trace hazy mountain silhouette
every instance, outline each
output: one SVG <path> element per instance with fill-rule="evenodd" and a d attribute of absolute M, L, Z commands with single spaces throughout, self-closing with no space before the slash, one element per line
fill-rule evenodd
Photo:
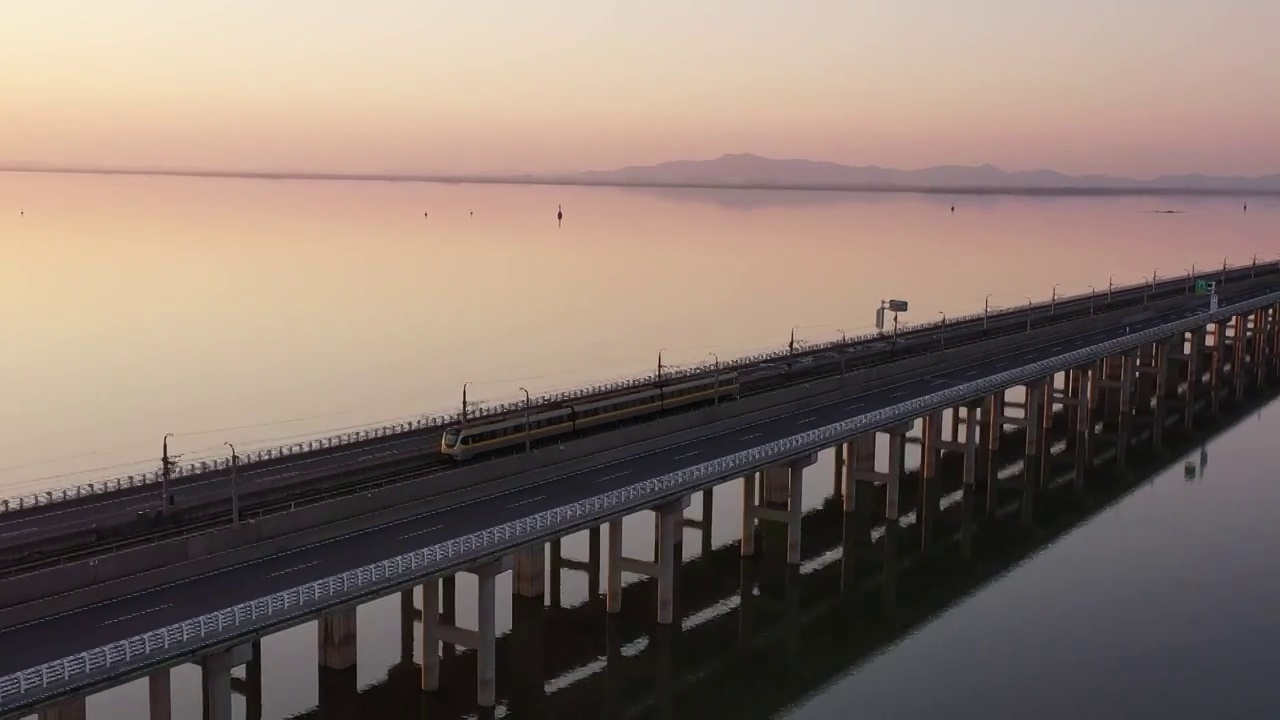
<path fill-rule="evenodd" d="M 1167 176 L 1144 180 L 1098 175 L 1072 176 L 1050 170 L 1008 172 L 991 165 L 969 166 L 946 165 L 914 170 L 845 165 L 829 162 L 795 159 L 772 159 L 750 154 L 727 154 L 713 160 L 681 161 L 601 171 L 509 175 L 487 174 L 442 174 L 386 172 L 313 172 L 282 169 L 224 170 L 187 168 L 75 166 L 36 162 L 0 162 L 0 172 L 17 172 L 231 178 L 266 180 L 314 180 L 603 186 L 627 187 L 784 190 L 821 190 L 1029 195 L 1189 194 L 1196 195 L 1280 194 L 1280 173 L 1257 177 L 1218 177 L 1195 174 Z"/>
<path fill-rule="evenodd" d="M 835 189 L 1078 190 L 1177 190 L 1197 192 L 1280 192 L 1280 173 L 1257 177 L 1217 177 L 1198 174 L 1168 175 L 1146 180 L 1100 175 L 1073 176 L 1050 170 L 1038 170 L 1009 172 L 988 164 L 977 166 L 944 165 L 914 170 L 905 170 L 875 166 L 851 166 L 830 162 L 796 159 L 776 159 L 744 153 L 726 155 L 710 160 L 677 160 L 650 166 L 635 166 L 612 170 L 579 172 L 556 177 L 592 183 L 717 186 L 774 187 L 827 187 Z"/>

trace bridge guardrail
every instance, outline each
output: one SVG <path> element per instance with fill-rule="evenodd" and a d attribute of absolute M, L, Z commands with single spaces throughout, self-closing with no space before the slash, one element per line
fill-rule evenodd
<path fill-rule="evenodd" d="M 876 411 L 552 509 L 238 605 L 54 661 L 0 678 L 0 710 L 14 698 L 32 692 L 47 694 L 51 685 L 160 652 L 170 656 L 188 652 L 202 645 L 298 616 L 314 605 L 405 583 L 407 577 L 419 577 L 524 544 L 558 529 L 640 508 L 712 481 L 735 476 L 766 464 L 819 450 L 841 440 L 909 418 L 1074 367 L 1107 354 L 1201 327 L 1216 319 L 1280 301 L 1280 291 L 1085 348 L 887 407 Z"/>
<path fill-rule="evenodd" d="M 460 412 L 423 416 L 415 420 L 397 422 L 358 429 L 322 438 L 292 443 L 245 454 L 239 458 L 240 467 L 271 460 L 412 432 L 446 427 L 459 421 Z M 161 482 L 161 470 L 156 470 L 121 477 L 41 491 L 0 499 L 0 514 L 37 506 Z M 657 379 L 655 372 L 641 376 L 560 392 L 546 393 L 534 397 L 530 403 L 533 407 L 596 394 L 649 384 Z M 987 314 L 989 318 L 1002 319 L 1046 310 L 1057 304 L 1081 302 L 1091 295 L 1081 293 Z M 212 471 L 229 470 L 231 458 L 215 458 L 173 467 L 170 478 L 180 478 Z M 749 355 L 722 362 L 718 366 L 721 371 L 734 370 L 791 355 L 790 351 L 784 348 Z M 1280 272 L 1280 263 L 1266 263 L 1232 266 L 1187 278 L 1170 278 L 1159 282 L 1165 289 L 1177 283 L 1188 283 L 1197 278 L 1211 278 L 1251 268 L 1256 271 L 1271 266 Z M 882 331 L 815 343 L 804 343 L 804 352 L 815 352 L 887 337 L 888 333 Z M 479 418 L 521 409 L 524 405 L 523 400 L 495 404 L 472 412 L 469 417 Z M 663 372 L 665 379 L 686 377 L 712 371 L 715 366 L 710 363 L 701 363 Z M 941 320 L 899 325 L 899 333 L 922 331 L 942 326 Z M 972 313 L 945 319 L 948 326 L 980 319 L 984 313 Z M 1148 282 L 1112 287 L 1112 292 L 1127 293 L 1146 287 Z"/>

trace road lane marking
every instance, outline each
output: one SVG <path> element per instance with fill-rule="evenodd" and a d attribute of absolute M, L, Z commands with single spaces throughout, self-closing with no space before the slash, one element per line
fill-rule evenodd
<path fill-rule="evenodd" d="M 763 432 L 757 432 L 742 437 L 741 440 L 748 440 L 763 435 Z"/>
<path fill-rule="evenodd" d="M 819 417 L 815 415 L 815 416 L 808 417 L 801 420 L 797 421 L 797 424 L 803 424 L 814 421 L 819 419 Z"/>
<path fill-rule="evenodd" d="M 151 613 L 172 606 L 172 603 L 170 603 L 149 609 L 137 612 L 110 620 L 102 622 L 103 627 L 104 626 L 112 624 Z"/>
<path fill-rule="evenodd" d="M 401 535 L 399 539 L 405 539 L 442 529 L 445 525 L 438 525 L 422 530 L 412 532 Z"/>
<path fill-rule="evenodd" d="M 508 505 L 508 507 L 516 507 L 542 499 L 546 498 L 545 494 L 529 498 Z"/>
<path fill-rule="evenodd" d="M 598 478 L 593 481 L 598 483 L 607 480 L 629 474 L 631 470 L 624 471 L 615 473 Z"/>
<path fill-rule="evenodd" d="M 676 460 L 685 458 L 690 457 L 699 453 L 701 451 L 695 450 L 690 452 L 675 456 L 671 459 Z"/>
<path fill-rule="evenodd" d="M 271 573 L 268 574 L 267 577 L 273 577 L 309 567 L 319 564 L 319 560 L 303 564 L 296 566 Z"/>

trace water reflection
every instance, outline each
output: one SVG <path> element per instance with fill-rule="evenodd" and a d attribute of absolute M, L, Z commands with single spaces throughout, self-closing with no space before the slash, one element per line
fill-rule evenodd
<path fill-rule="evenodd" d="M 651 580 L 627 585 L 621 614 L 607 615 L 599 591 L 600 533 L 590 535 L 583 560 L 559 559 L 546 602 L 554 602 L 562 578 L 585 573 L 595 585 L 586 600 L 571 607 L 545 606 L 542 599 L 512 598 L 512 630 L 499 640 L 498 709 L 489 713 L 474 706 L 475 660 L 472 651 L 444 652 L 440 693 L 423 695 L 413 653 L 414 606 L 403 596 L 400 658 L 383 679 L 355 694 L 353 677 L 321 676 L 321 705 L 294 718 L 455 718 L 497 716 L 519 718 L 587 717 L 642 718 L 771 717 L 796 705 L 820 688 L 914 632 L 929 620 L 1162 472 L 1190 459 L 1202 475 L 1208 459 L 1207 442 L 1276 396 L 1274 391 L 1188 433 L 1174 428 L 1164 434 L 1164 447 L 1134 446 L 1124 467 L 1115 463 L 1115 446 L 1104 438 L 1095 449 L 1101 465 L 1088 470 L 1084 493 L 1075 492 L 1075 462 L 1067 448 L 1066 421 L 1057 422 L 1051 444 L 1058 453 L 1045 459 L 1031 526 L 1018 521 L 1017 508 L 1004 503 L 1004 495 L 962 490 L 953 457 L 945 457 L 940 471 L 943 511 L 928 531 L 912 523 L 888 528 L 872 514 L 845 514 L 834 496 L 805 516 L 802 565 L 787 566 L 785 527 L 770 522 L 759 530 L 757 559 L 741 559 L 737 542 L 705 551 L 709 528 L 695 526 L 684 533 L 685 554 L 697 555 L 681 567 L 675 588 L 682 621 L 666 628 L 655 623 L 656 597 Z M 990 462 L 988 478 L 1029 472 L 1020 463 L 1021 438 L 1015 430 Z"/>

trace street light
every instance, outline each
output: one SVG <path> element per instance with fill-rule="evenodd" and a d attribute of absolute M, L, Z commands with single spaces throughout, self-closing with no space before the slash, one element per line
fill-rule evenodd
<path fill-rule="evenodd" d="M 230 442 L 223 443 L 231 449 L 232 454 L 231 459 L 231 489 L 232 505 L 233 525 L 238 527 L 240 520 L 240 515 L 238 489 L 238 455 L 235 450 L 234 445 Z"/>
<path fill-rule="evenodd" d="M 1026 332 L 1030 332 L 1032 325 L 1032 297 L 1028 295 L 1023 297 L 1025 297 L 1027 301 Z"/>
<path fill-rule="evenodd" d="M 938 311 L 938 314 L 941 316 L 939 337 L 940 339 L 940 347 L 945 350 L 945 338 L 946 316 L 944 311 Z"/>
<path fill-rule="evenodd" d="M 713 386 L 714 390 L 713 395 L 713 405 L 718 405 L 718 392 L 719 370 L 719 360 L 718 355 L 714 352 L 707 353 L 714 358 L 714 379 Z"/>
<path fill-rule="evenodd" d="M 1089 285 L 1090 293 L 1090 316 L 1094 316 L 1095 306 L 1095 301 L 1096 291 L 1093 285 Z"/>
<path fill-rule="evenodd" d="M 471 381 L 463 382 L 462 390 L 461 425 L 465 425 L 467 418 L 467 409 L 468 405 L 467 398 L 467 388 Z"/>
<path fill-rule="evenodd" d="M 1059 284 L 1055 283 L 1053 286 L 1051 293 L 1051 302 L 1050 315 L 1054 314 L 1056 309 L 1056 292 Z"/>
<path fill-rule="evenodd" d="M 842 377 L 845 373 L 846 366 L 847 346 L 847 338 L 845 330 L 841 329 L 837 329 L 841 336 L 840 361 L 840 373 Z"/>
<path fill-rule="evenodd" d="M 1256 272 L 1257 260 L 1257 254 L 1255 253 L 1252 258 L 1251 269 L 1251 278 L 1255 277 Z"/>
<path fill-rule="evenodd" d="M 988 328 L 989 300 L 992 295 L 989 293 L 985 296 L 984 300 L 983 323 L 982 327 L 984 331 Z"/>
<path fill-rule="evenodd" d="M 1107 302 L 1109 306 L 1112 301 L 1112 296 L 1114 284 L 1114 275 L 1109 276 L 1107 298 Z"/>
<path fill-rule="evenodd" d="M 530 452 L 531 448 L 530 408 L 531 400 L 529 391 L 523 387 L 517 388 L 525 394 L 524 414 L 525 440 L 525 453 Z"/>
<path fill-rule="evenodd" d="M 794 354 L 795 352 L 796 341 L 795 334 L 799 326 L 793 326 L 791 330 L 790 337 L 789 346 L 789 354 Z"/>
<path fill-rule="evenodd" d="M 657 359 L 657 363 L 656 382 L 661 382 L 661 374 L 663 366 L 662 358 L 662 354 L 665 348 L 658 350 Z"/>
<path fill-rule="evenodd" d="M 167 509 L 170 503 L 170 498 L 169 487 L 171 475 L 171 469 L 175 462 L 169 456 L 167 442 L 169 438 L 175 435 L 172 433 L 166 433 L 163 438 L 162 443 L 162 504 L 161 513 L 167 513 Z"/>

